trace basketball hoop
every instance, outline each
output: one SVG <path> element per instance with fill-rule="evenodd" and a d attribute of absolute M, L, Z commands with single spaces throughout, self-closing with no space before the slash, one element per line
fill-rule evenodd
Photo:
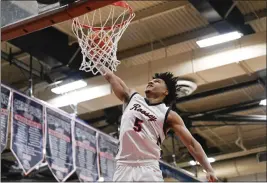
<path fill-rule="evenodd" d="M 120 1 L 103 8 L 102 13 L 99 8 L 99 10 L 95 10 L 93 14 L 86 14 L 81 17 L 74 18 L 72 24 L 72 30 L 78 40 L 79 45 L 81 49 L 81 53 L 83 54 L 83 59 L 81 64 L 80 69 L 86 72 L 91 72 L 95 75 L 100 72 L 103 76 L 104 75 L 103 71 L 99 69 L 99 64 L 108 68 L 113 72 L 115 71 L 120 62 L 117 58 L 117 46 L 120 39 L 122 35 L 131 22 L 135 15 L 133 12 L 131 7 L 125 2 Z M 120 8 L 120 11 L 116 10 Z M 118 13 L 122 10 L 122 13 Z M 99 14 L 95 13 L 99 11 Z M 110 10 L 107 9 L 110 8 Z"/>

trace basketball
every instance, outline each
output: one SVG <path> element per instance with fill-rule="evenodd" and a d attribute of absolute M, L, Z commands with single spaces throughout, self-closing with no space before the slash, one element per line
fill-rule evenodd
<path fill-rule="evenodd" d="M 97 32 L 90 34 L 88 37 L 88 49 L 92 50 L 90 51 L 90 55 L 91 54 L 95 52 L 101 53 L 104 52 L 109 52 L 111 50 L 112 46 L 112 40 L 110 36 L 105 33 L 101 32 Z"/>

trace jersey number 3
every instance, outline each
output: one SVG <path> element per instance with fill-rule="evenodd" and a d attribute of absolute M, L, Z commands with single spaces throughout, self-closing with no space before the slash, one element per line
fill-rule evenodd
<path fill-rule="evenodd" d="M 140 125 L 144 122 L 138 118 L 136 118 L 133 129 L 135 130 L 133 131 L 140 132 L 142 130 L 142 126 Z"/>

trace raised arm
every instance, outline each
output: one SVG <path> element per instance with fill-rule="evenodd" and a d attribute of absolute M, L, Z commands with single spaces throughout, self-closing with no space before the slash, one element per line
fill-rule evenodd
<path fill-rule="evenodd" d="M 123 102 L 127 103 L 128 101 L 128 100 L 133 92 L 133 90 L 129 89 L 126 85 L 120 78 L 110 71 L 107 67 L 100 65 L 99 64 L 98 68 L 105 72 L 106 74 L 102 76 L 111 84 L 112 89 L 117 97 Z"/>
<path fill-rule="evenodd" d="M 206 171 L 207 173 L 207 179 L 210 181 L 216 181 L 217 179 L 214 173 L 214 171 L 210 164 L 206 155 L 203 149 L 196 139 L 194 138 L 186 127 L 183 121 L 179 115 L 173 111 L 170 111 L 170 112 L 167 119 L 167 123 L 169 127 L 169 129 L 172 129 L 182 142 L 187 148 L 190 153 L 202 166 Z"/>

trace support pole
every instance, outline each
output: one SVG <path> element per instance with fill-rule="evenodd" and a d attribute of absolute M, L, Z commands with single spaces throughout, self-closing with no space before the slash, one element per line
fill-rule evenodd
<path fill-rule="evenodd" d="M 32 70 L 32 55 L 30 55 L 30 67 L 29 82 L 29 96 L 32 97 L 33 95 L 33 85 Z"/>
<path fill-rule="evenodd" d="M 177 163 L 176 162 L 175 150 L 175 146 L 174 137 L 175 134 L 172 134 L 172 142 L 173 152 L 172 156 L 173 160 L 173 164 L 176 168 Z"/>

